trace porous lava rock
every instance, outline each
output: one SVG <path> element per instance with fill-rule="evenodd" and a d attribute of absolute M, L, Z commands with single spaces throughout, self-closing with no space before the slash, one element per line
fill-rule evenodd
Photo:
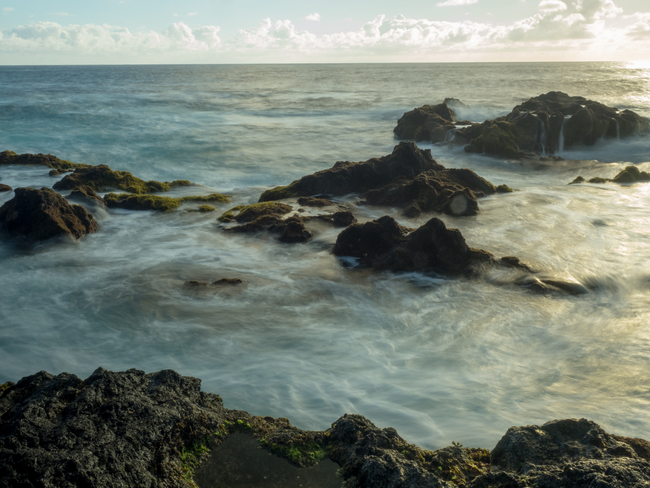
<path fill-rule="evenodd" d="M 650 132 L 650 125 L 646 119 L 629 110 L 619 110 L 579 96 L 570 96 L 564 92 L 553 91 L 530 99 L 514 108 L 508 115 L 478 124 L 471 124 L 461 127 L 452 126 L 454 119 L 448 119 L 444 128 L 449 131 L 442 141 L 440 129 L 432 129 L 431 115 L 424 117 L 415 113 L 426 113 L 425 107 L 405 114 L 395 129 L 396 135 L 403 139 L 427 140 L 434 142 L 443 142 L 452 139 L 450 135 L 453 131 L 453 144 L 465 144 L 465 151 L 509 158 L 520 158 L 532 155 L 554 154 L 562 149 L 580 145 L 594 145 L 599 139 L 610 139 L 623 138 Z M 402 119 L 409 120 L 408 131 L 398 129 L 407 123 Z"/>
<path fill-rule="evenodd" d="M 351 225 L 339 234 L 333 252 L 336 256 L 349 256 L 357 258 L 361 264 L 383 270 L 388 270 L 397 272 L 422 271 L 442 272 L 447 274 L 474 273 L 477 265 L 489 262 L 496 264 L 497 262 L 493 255 L 487 252 L 469 247 L 458 229 L 448 229 L 440 219 L 434 217 L 415 231 L 402 226 L 389 216 L 385 216 L 376 220 L 360 224 Z"/>
<path fill-rule="evenodd" d="M 99 367 L 86 381 L 67 373 L 57 375 L 41 372 L 0 386 L 0 486 L 30 488 L 81 486 L 89 488 L 136 486 L 146 488 L 187 488 L 195 486 L 192 475 L 202 462 L 210 462 L 206 452 L 216 448 L 232 432 L 246 433 L 259 440 L 259 445 L 300 467 L 310 466 L 327 457 L 340 465 L 342 480 L 347 488 L 531 488 L 589 487 L 608 488 L 642 488 L 650 484 L 650 443 L 644 440 L 610 435 L 593 422 L 583 419 L 555 420 L 541 426 L 511 427 L 494 449 L 466 448 L 457 444 L 434 451 L 425 450 L 407 442 L 391 427 L 380 429 L 364 416 L 345 414 L 324 431 L 304 431 L 291 425 L 288 419 L 254 416 L 244 411 L 224 409 L 220 396 L 199 391 L 201 380 L 166 370 L 149 374 L 133 369 L 123 372 L 111 372 Z"/>
<path fill-rule="evenodd" d="M 78 239 L 88 233 L 95 232 L 98 228 L 97 223 L 91 214 L 79 205 L 71 205 L 60 195 L 49 188 L 45 187 L 39 190 L 30 188 L 18 188 L 14 190 L 15 196 L 0 208 L 0 223 L 4 229 L 13 234 L 24 235 L 35 240 L 43 240 L 66 234 Z"/>
<path fill-rule="evenodd" d="M 344 195 L 351 193 L 361 193 L 368 203 L 375 205 L 385 205 L 403 207 L 408 216 L 416 216 L 425 211 L 445 212 L 454 215 L 475 215 L 478 210 L 477 198 L 497 191 L 495 186 L 468 169 L 447 169 L 432 158 L 430 150 L 421 150 L 414 142 L 402 142 L 396 146 L 391 154 L 363 162 L 338 162 L 330 169 L 318 172 L 295 181 L 287 186 L 274 188 L 263 193 L 260 197 L 259 202 L 270 201 L 299 196 L 305 196 L 321 194 Z"/>
<path fill-rule="evenodd" d="M 437 143 L 449 140 L 456 127 L 456 122 L 455 113 L 446 102 L 436 105 L 425 105 L 406 113 L 398 120 L 397 125 L 394 129 L 394 133 L 399 139 L 412 140 L 417 142 L 426 141 Z"/>
<path fill-rule="evenodd" d="M 12 187 L 11 187 L 8 185 L 4 184 L 0 184 L 0 192 L 6 192 L 13 191 Z"/>

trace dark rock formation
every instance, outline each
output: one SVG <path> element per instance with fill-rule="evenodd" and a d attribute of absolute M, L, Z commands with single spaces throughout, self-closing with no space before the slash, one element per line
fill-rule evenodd
<path fill-rule="evenodd" d="M 405 114 L 394 130 L 397 136 L 403 139 L 426 140 L 434 142 L 450 141 L 450 133 L 454 134 L 454 144 L 464 144 L 467 152 L 481 153 L 510 158 L 520 158 L 532 154 L 554 154 L 560 149 L 580 145 L 592 145 L 602 138 L 622 138 L 649 132 L 650 125 L 646 119 L 629 110 L 622 111 L 578 96 L 573 97 L 561 92 L 550 92 L 528 100 L 517 106 L 506 116 L 465 127 L 455 128 L 454 118 L 442 118 L 439 110 L 434 112 L 426 106 Z M 443 120 L 446 125 L 441 125 L 437 119 Z M 447 135 L 441 136 L 445 130 Z M 435 107 L 448 106 L 443 104 Z"/>
<path fill-rule="evenodd" d="M 238 206 L 226 212 L 218 219 L 222 222 L 236 222 L 242 225 L 226 228 L 227 231 L 241 233 L 255 233 L 263 231 L 267 231 L 278 235 L 278 239 L 282 242 L 289 243 L 307 242 L 313 236 L 305 227 L 303 218 L 297 215 L 283 217 L 293 210 L 291 206 L 283 203 L 275 202 L 265 202 L 247 206 Z M 236 216 L 233 212 L 239 212 Z"/>
<path fill-rule="evenodd" d="M 413 232 L 397 223 L 392 217 L 384 216 L 377 220 L 361 224 L 351 225 L 339 234 L 333 252 L 336 256 L 349 256 L 358 258 L 360 263 L 371 267 L 399 272 L 416 271 L 431 271 L 449 274 L 474 273 L 477 266 L 486 263 L 498 264 L 495 258 L 485 251 L 470 248 L 459 231 L 455 229 L 448 229 L 440 219 L 433 218 Z"/>
<path fill-rule="evenodd" d="M 106 165 L 99 165 L 75 169 L 74 173 L 68 175 L 54 184 L 53 188 L 57 190 L 72 190 L 80 187 L 86 185 L 97 191 L 103 191 L 111 189 L 121 189 L 133 194 L 145 194 L 168 191 L 175 186 L 186 186 L 192 184 L 186 180 L 178 180 L 171 182 L 145 181 L 132 175 L 131 173 L 124 171 L 113 171 Z"/>
<path fill-rule="evenodd" d="M 67 234 L 77 239 L 88 233 L 97 231 L 97 224 L 92 215 L 79 205 L 71 205 L 59 194 L 45 187 L 40 190 L 28 188 L 17 188 L 13 199 L 5 203 L 0 209 L 0 223 L 8 231 L 13 234 L 24 235 L 35 240 L 43 240 L 63 234 Z"/>
<path fill-rule="evenodd" d="M 56 170 L 61 170 L 66 171 L 76 168 L 89 167 L 89 165 L 77 163 L 73 163 L 69 161 L 60 159 L 55 156 L 48 154 L 23 154 L 19 155 L 12 151 L 4 151 L 0 153 L 0 165 L 44 165 L 52 168 Z"/>
<path fill-rule="evenodd" d="M 302 197 L 298 199 L 297 203 L 302 206 L 311 207 L 317 207 L 317 208 L 336 205 L 332 201 L 326 198 L 320 197 Z"/>
<path fill-rule="evenodd" d="M 303 431 L 291 425 L 287 419 L 252 416 L 246 412 L 225 409 L 218 395 L 200 392 L 200 379 L 182 376 L 170 370 L 149 374 L 137 370 L 115 373 L 100 368 L 84 381 L 66 372 L 56 376 L 43 372 L 0 386 L 0 486 L 28 488 L 54 486 L 176 488 L 193 486 L 192 475 L 210 461 L 207 452 L 217 448 L 232 433 L 247 434 L 258 440 L 258 445 L 300 467 L 312 466 L 326 457 L 336 462 L 347 488 L 488 488 L 563 487 L 642 488 L 650 484 L 650 443 L 644 440 L 611 435 L 589 420 L 556 420 L 540 426 L 511 427 L 493 450 L 463 447 L 459 443 L 431 452 L 408 443 L 392 427 L 381 429 L 360 415 L 346 414 L 325 431 Z M 200 488 L 212 488 L 209 477 L 197 477 Z"/>
<path fill-rule="evenodd" d="M 68 200 L 73 200 L 92 205 L 104 207 L 105 203 L 103 199 L 89 186 L 81 186 L 71 192 L 67 197 Z"/>
<path fill-rule="evenodd" d="M 222 278 L 218 280 L 217 280 L 212 283 L 212 285 L 223 286 L 235 286 L 243 283 L 243 280 L 238 278 Z"/>
<path fill-rule="evenodd" d="M 629 166 L 620 172 L 612 179 L 608 179 L 600 177 L 591 178 L 591 179 L 587 181 L 581 176 L 576 177 L 570 184 L 576 184 L 588 182 L 589 183 L 601 184 L 607 182 L 612 182 L 622 184 L 650 181 L 650 174 L 646 172 L 641 172 L 636 166 Z"/>
<path fill-rule="evenodd" d="M 407 216 L 415 216 L 424 211 L 444 212 L 455 215 L 476 215 L 478 208 L 477 197 L 497 192 L 495 186 L 468 169 L 446 169 L 432 158 L 429 150 L 421 150 L 413 143 L 401 142 L 391 154 L 380 158 L 374 158 L 364 162 L 337 162 L 333 168 L 303 177 L 287 186 L 274 188 L 263 193 L 260 197 L 260 202 L 270 201 L 285 198 L 320 194 L 341 195 L 352 193 L 362 193 L 369 204 L 405 207 Z"/>
<path fill-rule="evenodd" d="M 4 192 L 13 191 L 13 190 L 9 185 L 3 184 L 0 183 L 0 192 Z"/>
<path fill-rule="evenodd" d="M 314 217 L 327 222 L 337 227 L 346 227 L 357 222 L 356 217 L 349 211 L 338 211 L 330 215 L 325 215 Z"/>

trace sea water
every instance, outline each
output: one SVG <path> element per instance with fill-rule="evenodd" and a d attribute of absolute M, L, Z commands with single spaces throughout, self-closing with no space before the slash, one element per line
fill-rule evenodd
<path fill-rule="evenodd" d="M 267 235 L 234 235 L 222 231 L 215 217 L 232 206 L 256 202 L 262 191 L 328 167 L 340 160 L 361 161 L 390 153 L 397 142 L 392 132 L 398 118 L 408 110 L 453 96 L 470 106 L 459 115 L 474 122 L 503 115 L 530 97 L 556 89 L 650 116 L 650 71 L 643 66 L 622 63 L 480 64 L 0 67 L 0 148 L 22 153 L 49 153 L 78 163 L 105 164 L 149 180 L 187 179 L 200 185 L 173 191 L 171 195 L 226 192 L 233 200 L 208 214 L 186 212 L 189 203 L 176 212 L 96 211 L 100 230 L 76 242 L 55 240 L 28 247 L 17 240 L 0 240 L 0 383 L 44 370 L 88 376 L 95 368 L 157 370 L 170 369 L 203 379 L 203 389 L 223 396 L 225 407 L 243 409 L 257 415 L 284 416 L 303 429 L 324 429 L 344 413 L 361 413 L 381 427 L 393 426 L 409 441 L 431 450 L 452 443 L 492 448 L 509 427 L 571 417 L 592 419 L 613 433 L 650 439 L 650 183 L 566 185 L 578 175 L 612 177 L 629 163 L 650 171 L 650 141 L 646 138 L 600 141 L 595 146 L 562 151 L 565 161 L 535 164 L 467 154 L 461 149 L 422 144 L 445 167 L 468 167 L 495 184 L 507 184 L 518 191 L 482 198 L 477 217 L 440 216 L 448 226 L 460 229 L 469 244 L 501 256 L 516 256 L 547 275 L 581 282 L 591 290 L 587 295 L 538 294 L 514 285 L 498 270 L 472 281 L 432 275 L 380 273 L 346 267 L 330 252 L 339 230 L 323 228 L 310 243 L 286 245 Z M 49 167 L 0 167 L 0 181 L 15 188 L 52 186 L 60 177 L 49 177 Z M 354 194 L 338 200 L 352 206 L 360 222 L 389 214 L 411 228 L 425 223 L 433 214 L 407 220 L 398 209 L 365 206 Z M 186 280 L 213 281 L 224 277 L 243 279 L 242 286 L 194 289 L 183 285 Z M 0 205 L 12 198 L 14 193 L 0 193 Z"/>

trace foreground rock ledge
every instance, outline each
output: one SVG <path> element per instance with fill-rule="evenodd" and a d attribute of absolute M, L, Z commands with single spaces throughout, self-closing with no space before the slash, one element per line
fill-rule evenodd
<path fill-rule="evenodd" d="M 435 451 L 426 451 L 406 442 L 393 428 L 380 429 L 362 416 L 346 414 L 325 431 L 309 432 L 292 427 L 287 419 L 251 416 L 248 412 L 225 409 L 219 396 L 200 391 L 200 380 L 168 370 L 147 374 L 141 371 L 111 372 L 99 367 L 86 381 L 65 372 L 57 376 L 43 372 L 0 386 L 0 487 L 191 487 L 194 470 L 207 458 L 207 451 L 216 448 L 231 433 L 237 431 L 249 433 L 271 452 L 289 457 L 296 466 L 307 466 L 327 457 L 341 466 L 342 480 L 347 488 L 478 487 L 641 487 L 650 484 L 650 445 L 647 441 L 608 434 L 595 423 L 587 420 L 556 420 L 543 425 L 511 428 L 493 449 L 465 448 L 458 444 Z"/>
<path fill-rule="evenodd" d="M 98 229 L 97 223 L 93 216 L 80 205 L 71 205 L 59 194 L 46 186 L 41 189 L 23 188 L 14 189 L 15 196 L 0 208 L 0 227 L 15 235 L 22 235 L 35 240 L 43 240 L 62 235 L 68 235 L 77 239 Z"/>

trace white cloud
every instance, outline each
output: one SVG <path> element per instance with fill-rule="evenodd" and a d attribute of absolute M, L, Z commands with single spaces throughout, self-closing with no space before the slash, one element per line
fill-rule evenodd
<path fill-rule="evenodd" d="M 8 13 L 13 11 L 16 10 L 12 7 L 6 7 L 2 9 L 4 14 L 8 14 Z"/>
<path fill-rule="evenodd" d="M 469 5 L 478 3 L 479 0 L 445 0 L 447 1 L 436 3 L 437 8 L 438 7 L 443 7 L 456 6 Z"/>
<path fill-rule="evenodd" d="M 163 32 L 148 31 L 134 32 L 122 27 L 107 25 L 62 25 L 51 22 L 41 22 L 0 32 L 0 56 L 8 62 L 27 63 L 74 61 L 79 62 L 203 62 L 402 61 L 438 61 L 539 59 L 540 53 L 555 59 L 602 59 L 603 53 L 650 53 L 650 12 L 617 18 L 614 28 L 608 19 L 620 15 L 620 9 L 610 0 L 579 0 L 563 2 L 559 0 L 536 0 L 540 8 L 537 14 L 506 25 L 495 25 L 485 18 L 484 22 L 461 21 L 451 22 L 397 16 L 390 19 L 382 14 L 367 22 L 359 29 L 318 36 L 308 30 L 300 30 L 289 20 L 262 19 L 255 27 L 237 30 L 231 38 L 221 39 L 219 26 L 191 27 L 182 22 L 174 23 Z M 616 54 L 609 59 L 626 59 Z"/>
<path fill-rule="evenodd" d="M 321 17 L 319 13 L 315 12 L 316 13 L 309 14 L 304 18 L 307 20 L 316 21 L 320 21 L 321 19 Z"/>
<path fill-rule="evenodd" d="M 541 0 L 539 3 L 539 10 L 543 12 L 553 12 L 564 11 L 568 9 L 567 5 L 563 1 L 559 0 Z"/>

